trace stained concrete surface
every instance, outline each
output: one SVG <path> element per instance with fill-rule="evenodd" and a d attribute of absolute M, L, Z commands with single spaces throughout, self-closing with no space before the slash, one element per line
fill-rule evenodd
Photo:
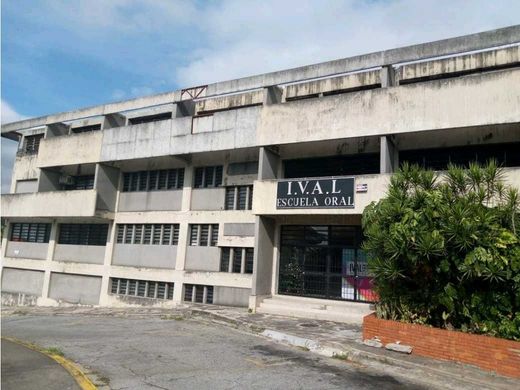
<path fill-rule="evenodd" d="M 34 342 L 43 346 L 57 346 L 63 350 L 65 355 L 104 379 L 112 389 L 245 389 L 420 389 L 418 385 L 357 365 L 353 365 L 343 361 L 319 357 L 304 350 L 280 345 L 259 337 L 221 326 L 204 324 L 194 320 L 152 318 L 123 318 L 63 315 L 57 316 L 37 316 L 27 315 L 2 318 L 2 334 Z"/>
<path fill-rule="evenodd" d="M 56 362 L 47 356 L 39 352 L 30 349 L 18 344 L 2 339 L 1 342 L 1 386 L 3 390 L 39 390 L 43 389 L 50 390 L 79 390 L 80 388 L 70 374 L 61 366 Z"/>

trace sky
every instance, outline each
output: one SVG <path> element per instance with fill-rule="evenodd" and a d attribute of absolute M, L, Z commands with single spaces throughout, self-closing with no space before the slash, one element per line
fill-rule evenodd
<path fill-rule="evenodd" d="M 433 1 L 411 0 L 219 0 L 23 0 L 3 0 L 1 7 L 1 107 L 1 123 L 94 105 L 298 66 L 503 27 L 520 23 L 520 0 L 439 0 Z M 2 140 L 2 192 L 8 192 L 16 143 Z"/>

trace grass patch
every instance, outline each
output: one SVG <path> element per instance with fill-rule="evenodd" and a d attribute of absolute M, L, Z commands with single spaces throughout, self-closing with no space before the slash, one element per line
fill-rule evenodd
<path fill-rule="evenodd" d="M 28 313 L 28 312 L 24 310 L 16 310 L 11 314 L 16 315 L 21 315 L 21 316 L 29 314 Z"/>
<path fill-rule="evenodd" d="M 298 346 L 296 347 L 302 351 L 308 352 L 311 350 L 307 347 L 303 346 Z"/>
<path fill-rule="evenodd" d="M 44 352 L 48 354 L 60 356 L 64 357 L 64 352 L 58 347 L 48 347 L 50 348 L 43 349 L 43 353 Z"/>

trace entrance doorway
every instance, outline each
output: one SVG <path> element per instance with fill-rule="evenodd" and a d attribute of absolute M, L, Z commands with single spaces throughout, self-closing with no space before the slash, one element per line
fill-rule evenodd
<path fill-rule="evenodd" d="M 278 294 L 329 299 L 365 302 L 372 302 L 376 300 L 376 296 L 372 289 L 372 283 L 367 271 L 367 260 L 364 252 L 360 247 L 362 239 L 361 226 L 317 225 L 284 225 L 281 230 Z"/>

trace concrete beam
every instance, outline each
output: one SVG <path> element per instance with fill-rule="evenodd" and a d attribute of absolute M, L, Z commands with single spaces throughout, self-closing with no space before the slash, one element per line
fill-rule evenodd
<path fill-rule="evenodd" d="M 392 136 L 381 136 L 380 139 L 380 173 L 391 173 L 395 172 L 398 168 L 399 164 L 398 151 Z"/>
<path fill-rule="evenodd" d="M 102 125 L 102 129 L 107 129 L 117 127 L 121 127 L 126 125 L 126 117 L 123 115 L 119 113 L 112 113 L 110 114 L 106 114 Z"/>
<path fill-rule="evenodd" d="M 274 179 L 278 178 L 278 173 L 280 168 L 281 162 L 280 157 L 272 148 L 262 147 L 259 150 L 259 159 L 258 180 L 267 180 Z"/>
<path fill-rule="evenodd" d="M 453 38 L 388 50 L 327 62 L 233 80 L 211 84 L 206 88 L 206 97 L 229 93 L 238 92 L 321 77 L 325 77 L 375 67 L 455 54 L 511 44 L 520 43 L 520 25 L 519 25 Z M 97 106 L 35 118 L 25 120 L 2 125 L 2 134 L 14 131 L 61 122 L 102 115 L 109 113 L 131 110 L 180 101 L 181 90 L 103 105 Z"/>
<path fill-rule="evenodd" d="M 66 124 L 59 122 L 60 123 L 55 123 L 47 125 L 46 130 L 46 138 L 50 138 L 60 136 L 68 135 L 70 131 L 70 126 Z"/>

